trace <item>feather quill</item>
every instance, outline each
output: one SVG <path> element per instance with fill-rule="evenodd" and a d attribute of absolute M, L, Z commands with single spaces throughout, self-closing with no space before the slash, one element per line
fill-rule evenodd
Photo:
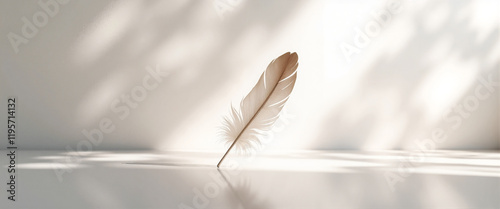
<path fill-rule="evenodd" d="M 274 60 L 269 64 L 267 68 L 262 74 L 258 82 L 244 99 L 240 103 L 239 109 L 232 106 L 230 115 L 224 118 L 222 132 L 223 137 L 227 142 L 231 144 L 227 151 L 217 165 L 219 167 L 231 149 L 235 148 L 241 151 L 247 150 L 255 146 L 260 146 L 261 142 L 267 131 L 270 131 L 272 127 L 279 117 L 279 114 L 289 97 L 293 89 L 297 77 L 298 57 L 296 53 L 287 52 Z"/>

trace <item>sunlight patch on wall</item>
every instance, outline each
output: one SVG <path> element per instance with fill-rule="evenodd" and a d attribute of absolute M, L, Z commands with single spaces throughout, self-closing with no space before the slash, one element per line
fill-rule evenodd
<path fill-rule="evenodd" d="M 100 16 L 96 18 L 92 24 L 86 28 L 76 44 L 74 58 L 75 62 L 81 64 L 88 64 L 93 62 L 103 56 L 105 52 L 122 38 L 127 30 L 131 27 L 134 20 L 140 14 L 141 2 L 139 1 L 118 1 L 111 4 L 102 12 Z"/>
<path fill-rule="evenodd" d="M 84 94 L 81 101 L 76 108 L 76 116 L 75 118 L 78 123 L 85 126 L 97 120 L 106 113 L 111 110 L 111 104 L 114 99 L 119 99 L 119 93 L 126 84 L 125 83 L 126 76 L 123 73 L 116 72 L 109 75 L 99 83 L 94 86 L 85 96 Z"/>

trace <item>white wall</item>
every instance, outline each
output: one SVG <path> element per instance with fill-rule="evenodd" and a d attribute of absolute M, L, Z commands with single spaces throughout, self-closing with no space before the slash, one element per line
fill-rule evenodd
<path fill-rule="evenodd" d="M 270 61 L 286 51 L 298 51 L 300 64 L 297 84 L 286 107 L 287 113 L 267 149 L 414 149 L 416 142 L 430 137 L 435 130 L 441 130 L 448 137 L 435 145 L 437 149 L 500 149 L 498 86 L 490 94 L 477 79 L 491 76 L 498 83 L 500 54 L 499 31 L 499 3 L 495 1 L 399 1 L 399 6 L 385 1 L 223 1 L 159 1 L 71 1 L 66 4 L 58 4 L 58 11 L 46 16 L 48 23 L 39 22 L 38 32 L 18 46 L 18 53 L 9 40 L 9 32 L 23 36 L 24 16 L 32 23 L 35 15 L 41 22 L 46 11 L 35 2 L 13 1 L 0 3 L 0 97 L 0 109 L 6 110 L 6 97 L 15 96 L 18 100 L 18 146 L 23 149 L 74 149 L 88 139 L 81 132 L 95 129 L 103 121 L 110 121 L 115 130 L 103 134 L 102 142 L 91 146 L 91 150 L 108 149 L 221 150 L 225 147 L 217 140 L 216 131 L 231 102 L 235 103 L 247 93 Z M 356 45 L 357 28 L 362 30 L 377 19 L 370 14 L 384 11 L 392 15 L 378 35 L 373 29 L 367 46 Z M 147 95 L 129 106 L 122 98 L 144 88 L 144 79 L 150 78 L 146 66 L 157 66 L 169 75 L 149 82 L 159 84 L 146 91 Z M 477 98 L 476 88 L 484 97 L 460 114 L 456 108 Z M 348 45 L 355 47 L 349 62 L 340 48 Z M 1 111 L 0 126 L 6 127 L 6 111 Z M 122 109 L 113 111 L 112 105 Z"/>

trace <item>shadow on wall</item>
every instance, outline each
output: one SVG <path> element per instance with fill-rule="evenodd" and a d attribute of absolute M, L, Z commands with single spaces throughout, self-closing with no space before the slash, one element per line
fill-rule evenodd
<path fill-rule="evenodd" d="M 214 118 L 214 124 L 220 122 L 213 106 L 225 110 L 226 99 L 237 96 L 229 85 L 239 85 L 241 80 L 231 80 L 248 72 L 234 66 L 253 66 L 257 56 L 263 53 L 283 53 L 274 43 L 279 41 L 288 47 L 295 46 L 292 41 L 302 40 L 305 46 L 313 41 L 304 39 L 306 32 L 288 35 L 295 37 L 285 40 L 284 28 L 309 5 L 303 1 L 284 1 L 242 1 L 227 8 L 228 15 L 222 21 L 213 5 L 220 1 L 101 1 L 88 4 L 82 1 L 72 1 L 60 7 L 58 13 L 26 44 L 21 45 L 16 55 L 8 41 L 0 42 L 2 72 L 0 88 L 18 97 L 20 111 L 18 118 L 23 139 L 18 142 L 23 149 L 64 149 L 75 146 L 86 138 L 82 131 L 103 142 L 91 149 L 153 149 L 163 142 L 166 148 L 180 141 L 185 143 L 176 147 L 191 147 L 209 137 L 199 124 L 189 124 L 193 114 L 208 127 L 206 118 Z M 487 149 L 500 148 L 498 132 L 498 92 L 492 93 L 488 99 L 478 100 L 478 106 L 467 99 L 475 95 L 479 78 L 498 77 L 499 62 L 498 57 L 498 26 L 491 31 L 491 18 L 481 19 L 481 15 L 490 14 L 492 9 L 474 11 L 475 2 L 428 2 L 418 8 L 407 8 L 372 42 L 346 76 L 349 85 L 326 89 L 325 94 L 333 94 L 340 90 L 353 93 L 334 105 L 324 107 L 314 123 L 318 124 L 311 133 L 320 134 L 309 139 L 314 144 L 298 148 L 327 149 L 386 149 L 415 147 L 415 141 L 430 137 L 436 127 L 447 134 L 447 140 L 436 144 L 436 148 L 470 148 Z M 12 2 L 0 8 L 1 34 L 20 33 L 24 16 L 29 17 L 42 9 L 36 4 L 28 5 L 24 2 Z M 301 57 L 301 66 L 322 67 L 309 58 L 322 53 L 321 49 L 304 47 L 310 54 Z M 292 144 L 302 139 L 295 136 L 305 131 L 302 126 L 286 132 L 295 138 L 275 141 Z M 304 86 L 313 86 L 312 80 L 302 79 L 295 91 L 297 98 L 303 99 Z M 110 120 L 115 130 L 101 135 L 97 131 L 100 125 L 110 126 Z M 179 132 L 200 132 L 201 137 L 195 140 Z M 224 101 L 208 107 L 206 102 L 222 96 Z M 460 114 L 460 108 L 466 111 L 465 101 L 475 110 Z M 314 78 L 305 67 L 301 78 Z M 295 102 L 301 114 L 309 114 L 301 109 L 305 103 Z M 312 22 L 304 21 L 296 24 L 303 26 Z M 164 72 L 153 73 L 157 68 Z"/>
<path fill-rule="evenodd" d="M 485 87 L 480 79 L 498 81 L 499 61 L 498 57 L 499 41 L 499 27 L 490 24 L 495 20 L 481 22 L 480 13 L 470 9 L 478 6 L 469 1 L 451 2 L 435 2 L 429 1 L 413 13 L 405 11 L 399 17 L 401 21 L 395 21 L 384 31 L 384 35 L 392 38 L 376 40 L 371 44 L 382 49 L 365 52 L 361 65 L 353 67 L 361 75 L 355 80 L 353 93 L 346 99 L 334 107 L 323 123 L 323 131 L 313 149 L 419 149 L 418 142 L 431 138 L 434 131 L 444 134 L 446 138 L 434 143 L 436 148 L 461 149 L 500 149 L 500 139 L 498 131 L 498 88 Z M 404 42 L 403 46 L 393 46 L 392 42 Z M 491 9 L 483 13 L 495 14 L 495 9 Z M 400 34 L 391 31 L 399 27 Z M 483 22 L 486 22 L 486 29 L 481 27 Z"/>
<path fill-rule="evenodd" d="M 263 27 L 264 35 L 259 44 L 263 45 L 274 40 L 272 34 L 280 28 L 280 24 L 300 6 L 299 1 L 276 1 L 270 4 L 265 1 L 242 1 L 230 8 L 238 13 L 227 11 L 228 15 L 221 21 L 212 1 L 180 1 L 176 2 L 154 1 L 98 1 L 91 4 L 81 1 L 72 1 L 66 5 L 61 5 L 59 11 L 40 32 L 25 45 L 21 45 L 17 55 L 9 47 L 3 47 L 3 66 L 13 70 L 2 71 L 8 79 L 2 86 L 20 98 L 23 113 L 18 117 L 23 124 L 23 136 L 26 140 L 19 141 L 19 145 L 26 149 L 63 149 L 68 145 L 72 147 L 84 138 L 82 128 L 98 140 L 100 135 L 93 131 L 104 120 L 105 127 L 111 121 L 117 130 L 105 135 L 101 144 L 93 149 L 152 149 L 161 139 L 185 120 L 190 111 L 221 90 L 232 72 L 227 65 L 241 38 L 255 27 Z M 2 9 L 3 17 L 8 20 L 2 34 L 7 30 L 18 32 L 22 15 L 28 16 L 42 9 L 36 5 L 26 6 L 24 2 L 12 2 Z M 153 90 L 136 94 L 147 94 L 143 102 L 131 101 L 130 95 L 136 86 L 144 86 L 145 77 L 151 73 L 146 70 L 146 65 L 154 69 L 158 65 L 167 76 L 157 76 L 158 80 L 148 80 L 152 86 L 157 81 L 162 83 Z M 241 56 L 255 54 L 255 51 L 239 51 Z M 118 110 L 113 111 L 112 105 Z"/>

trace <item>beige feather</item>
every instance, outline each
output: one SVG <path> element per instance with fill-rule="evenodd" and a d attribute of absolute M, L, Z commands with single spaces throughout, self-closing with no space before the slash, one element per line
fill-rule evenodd
<path fill-rule="evenodd" d="M 229 148 L 217 165 L 219 167 L 229 152 L 234 148 L 244 151 L 252 148 L 256 146 L 260 146 L 262 139 L 267 131 L 270 131 L 275 122 L 279 118 L 279 114 L 289 97 L 293 89 L 297 77 L 298 57 L 296 53 L 287 52 L 271 62 L 267 68 L 262 74 L 258 82 L 244 99 L 241 101 L 239 109 L 231 107 L 231 111 L 229 116 L 224 118 L 222 132 L 223 137 L 227 142 L 231 144 Z"/>

